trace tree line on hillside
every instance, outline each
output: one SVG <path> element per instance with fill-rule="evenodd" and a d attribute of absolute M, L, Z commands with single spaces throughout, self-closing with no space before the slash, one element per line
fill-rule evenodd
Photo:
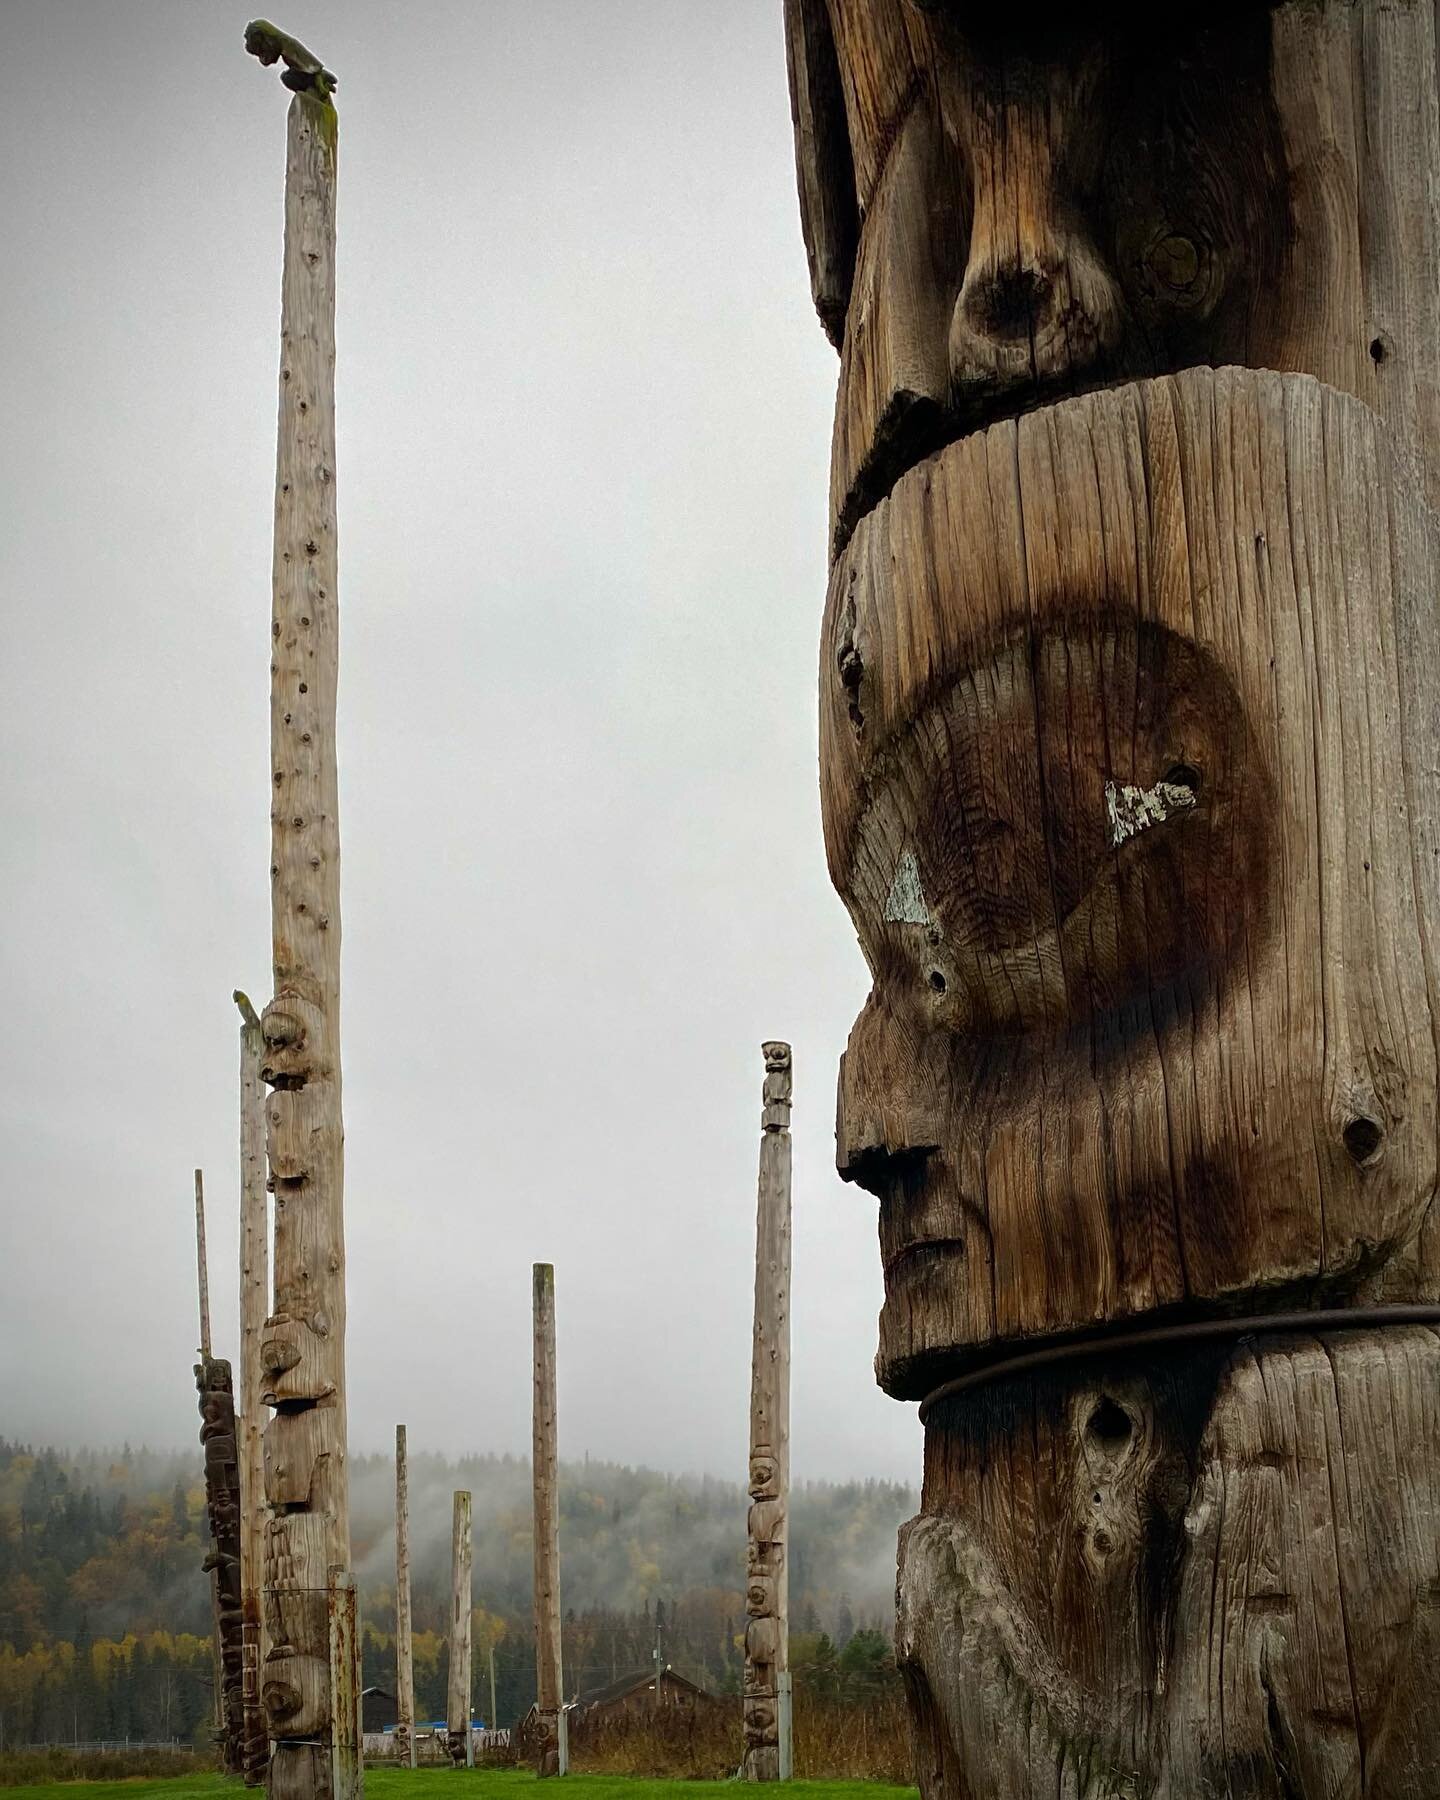
<path fill-rule="evenodd" d="M 210 1625 L 199 1454 L 38 1451 L 0 1440 L 0 1710 L 8 1743 L 154 1737 L 204 1740 L 212 1707 Z M 656 1653 L 717 1693 L 737 1692 L 743 1664 L 745 1497 L 740 1485 L 589 1461 L 561 1466 L 565 1687 L 570 1696 L 650 1666 Z M 534 1699 L 528 1461 L 509 1457 L 470 1457 L 458 1463 L 411 1454 L 410 1471 L 417 1711 L 437 1719 L 445 1708 L 450 1493 L 465 1486 L 475 1501 L 475 1711 L 489 1720 L 489 1654 L 494 1650 L 496 1723 L 513 1723 Z M 792 1505 L 792 1615 L 797 1683 L 844 1698 L 891 1679 L 888 1638 L 896 1527 L 914 1508 L 914 1495 L 895 1483 L 803 1484 Z M 361 1595 L 365 1684 L 388 1689 L 393 1681 L 393 1469 L 387 1457 L 352 1460 L 352 1535 Z"/>

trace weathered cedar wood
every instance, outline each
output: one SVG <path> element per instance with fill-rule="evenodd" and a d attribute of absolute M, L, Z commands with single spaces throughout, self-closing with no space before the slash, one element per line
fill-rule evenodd
<path fill-rule="evenodd" d="M 1333 0 L 1131 17 L 1108 9 L 965 9 L 917 0 L 785 0 L 801 211 L 818 311 L 841 352 L 830 502 L 832 565 L 821 649 L 821 796 L 831 877 L 849 909 L 874 979 L 840 1069 L 839 1170 L 877 1197 L 885 1290 L 876 1374 L 905 1400 L 1025 1351 L 1054 1358 L 927 1408 L 923 1512 L 902 1534 L 898 1642 L 924 1800 L 1319 1800 L 1346 1794 L 1425 1800 L 1440 1794 L 1440 1737 L 1428 1713 L 1440 1670 L 1440 1336 L 1373 1309 L 1440 1301 L 1437 1069 L 1440 1065 L 1440 794 L 1433 747 L 1440 710 L 1440 147 L 1435 8 L 1418 0 Z M 1124 1351 L 1117 1335 L 1223 1317 L 1255 1322 L 1225 1339 Z M 1355 1312 L 1354 1328 L 1265 1329 L 1265 1319 L 1300 1309 Z"/>
<path fill-rule="evenodd" d="M 260 1353 L 265 1321 L 270 1309 L 269 1236 L 265 1157 L 264 1086 L 259 1072 L 263 1058 L 263 1034 L 259 1018 L 245 993 L 235 990 L 233 997 L 242 1017 L 239 1036 L 240 1190 L 240 1395 L 237 1415 L 241 1482 L 241 1562 L 244 1731 L 243 1772 L 247 1785 L 263 1785 L 269 1759 L 269 1741 L 260 1696 L 264 1650 L 261 1596 L 264 1557 L 263 1388 Z"/>
<path fill-rule="evenodd" d="M 208 1264 L 203 1183 L 203 1171 L 197 1168 L 194 1172 L 194 1191 L 199 1321 L 199 1353 L 208 1358 L 212 1349 L 211 1321 L 208 1282 Z"/>
<path fill-rule="evenodd" d="M 452 1539 L 452 1589 L 449 1640 L 447 1721 L 448 1748 L 452 1761 L 462 1765 L 472 1762 L 470 1726 L 472 1687 L 472 1495 L 464 1490 L 453 1494 Z"/>
<path fill-rule="evenodd" d="M 243 1622 L 240 1563 L 241 1549 L 241 1488 L 231 1364 L 202 1350 L 194 1371 L 199 1400 L 210 1547 L 202 1565 L 211 1578 L 217 1669 L 216 1720 L 222 1764 L 227 1773 L 237 1774 L 243 1771 L 246 1738 L 243 1693 Z"/>
<path fill-rule="evenodd" d="M 543 1777 L 560 1773 L 560 1712 L 563 1696 L 557 1478 L 558 1474 L 554 1266 L 538 1263 L 533 1266 L 533 1597 L 536 1652 L 537 1774 Z"/>
<path fill-rule="evenodd" d="M 357 1744 L 335 1738 L 358 1731 L 358 1696 L 350 1692 L 355 1661 L 333 1618 L 350 1564 L 346 1455 L 343 1158 L 339 1019 L 340 881 L 335 738 L 338 639 L 334 386 L 336 112 L 330 95 L 335 80 L 296 42 L 258 21 L 246 33 L 247 48 L 267 64 L 283 59 L 292 98 L 288 115 L 271 647 L 271 874 L 274 996 L 262 1014 L 268 1163 L 274 1195 L 274 1305 L 261 1348 L 266 1403 L 277 1409 L 264 1432 L 264 1480 L 268 1507 L 264 1609 L 267 1641 L 262 1697 L 273 1746 L 268 1787 L 275 1800 L 350 1800 L 335 1790 L 336 1771 L 358 1791 L 362 1777 Z M 345 1653 L 330 1666 L 336 1641 Z"/>
<path fill-rule="evenodd" d="M 407 1429 L 403 1423 L 396 1426 L 396 1517 L 395 1540 L 396 1568 L 396 1632 L 395 1636 L 397 1720 L 394 1735 L 397 1758 L 415 1768 L 416 1758 L 409 1533 Z"/>
<path fill-rule="evenodd" d="M 791 1215 L 791 1133 L 792 1056 L 789 1044 L 771 1040 L 763 1045 L 764 1074 L 756 1226 L 756 1259 L 751 1387 L 745 1658 L 743 1693 L 746 1780 L 766 1781 L 782 1779 L 789 1772 L 788 1711 L 781 1698 L 788 1670 L 788 1564 Z"/>

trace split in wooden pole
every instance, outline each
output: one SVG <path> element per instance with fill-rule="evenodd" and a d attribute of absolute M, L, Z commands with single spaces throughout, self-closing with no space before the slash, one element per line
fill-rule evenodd
<path fill-rule="evenodd" d="M 395 1735 L 397 1757 L 414 1769 L 416 1762 L 408 1495 L 408 1458 L 406 1425 L 398 1424 L 396 1428 L 396 1635 L 395 1639 L 397 1716 Z"/>
<path fill-rule="evenodd" d="M 455 1491 L 453 1498 L 452 1539 L 452 1599 L 450 1624 L 447 1723 L 448 1750 L 453 1762 L 473 1767 L 472 1700 L 472 1495 L 465 1491 Z"/>
<path fill-rule="evenodd" d="M 561 1724 L 563 1695 L 562 1638 L 558 1530 L 558 1474 L 554 1268 L 539 1262 L 533 1266 L 533 1419 L 534 1619 L 536 1649 L 537 1775 L 544 1777 L 566 1773 Z"/>
<path fill-rule="evenodd" d="M 335 1627 L 335 1606 L 350 1604 L 345 1357 L 346 1309 L 340 1037 L 340 902 L 336 715 L 338 632 L 334 387 L 336 119 L 333 76 L 305 47 L 264 20 L 246 29 L 246 49 L 267 65 L 284 61 L 282 80 L 293 96 L 288 113 L 270 656 L 270 860 L 274 997 L 262 1014 L 268 1162 L 274 1193 L 274 1304 L 262 1347 L 266 1403 L 277 1409 L 265 1430 L 264 1457 L 268 1523 L 265 1604 L 268 1639 L 262 1693 L 273 1750 L 268 1784 L 271 1800 L 353 1800 L 363 1785 L 356 1662 L 347 1633 Z"/>
<path fill-rule="evenodd" d="M 270 1304 L 268 1208 L 266 1186 L 264 1088 L 260 1072 L 264 1045 L 260 1020 L 246 994 L 236 989 L 232 995 L 241 1015 L 239 1038 L 240 1222 L 240 1388 L 237 1414 L 241 1484 L 242 1693 L 244 1717 L 243 1773 L 247 1785 L 263 1785 L 269 1758 L 269 1741 L 261 1701 L 262 1670 L 265 1650 L 262 1600 L 265 1514 L 263 1458 L 264 1385 L 260 1353 Z"/>
<path fill-rule="evenodd" d="M 792 1767 L 788 1653 L 788 1568 L 791 1215 L 791 1134 L 792 1058 L 789 1044 L 771 1040 L 762 1046 L 764 1069 L 757 1202 L 756 1250 L 751 1388 L 748 1537 L 744 1690 L 744 1775 L 753 1782 L 789 1779 Z"/>

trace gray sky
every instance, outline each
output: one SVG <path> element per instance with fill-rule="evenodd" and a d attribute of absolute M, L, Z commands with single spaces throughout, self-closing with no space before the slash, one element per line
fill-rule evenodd
<path fill-rule="evenodd" d="M 779 0 L 287 1 L 279 19 L 340 74 L 339 439 L 344 1020 L 352 1442 L 381 1449 L 402 1417 L 417 1451 L 527 1448 L 530 1263 L 557 1263 L 562 1450 L 720 1473 L 744 1472 L 761 1038 L 795 1044 L 794 1468 L 799 1477 L 918 1473 L 914 1412 L 879 1395 L 871 1369 L 880 1286 L 873 1203 L 833 1175 L 835 1065 L 868 978 L 824 865 L 816 791 L 815 666 L 823 595 L 826 465 L 836 363 L 811 312 L 794 193 Z M 191 1166 L 207 1170 L 217 1351 L 233 1351 L 236 1303 L 236 984 L 268 997 L 267 659 L 285 93 L 240 47 L 245 12 L 207 0 L 3 0 L 0 189 L 6 259 L 0 349 L 5 811 L 4 1251 L 0 1253 L 0 1432 L 43 1439 L 183 1443 L 194 1433 Z"/>

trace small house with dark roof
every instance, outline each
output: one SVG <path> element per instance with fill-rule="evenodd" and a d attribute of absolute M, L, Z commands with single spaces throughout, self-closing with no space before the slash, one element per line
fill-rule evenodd
<path fill-rule="evenodd" d="M 631 1673 L 602 1686 L 580 1692 L 573 1702 L 575 1720 L 599 1720 L 622 1713 L 652 1709 L 657 1703 L 657 1678 L 654 1668 Z M 693 1710 L 698 1703 L 712 1698 L 706 1689 L 667 1664 L 658 1677 L 658 1702 L 662 1707 Z"/>

